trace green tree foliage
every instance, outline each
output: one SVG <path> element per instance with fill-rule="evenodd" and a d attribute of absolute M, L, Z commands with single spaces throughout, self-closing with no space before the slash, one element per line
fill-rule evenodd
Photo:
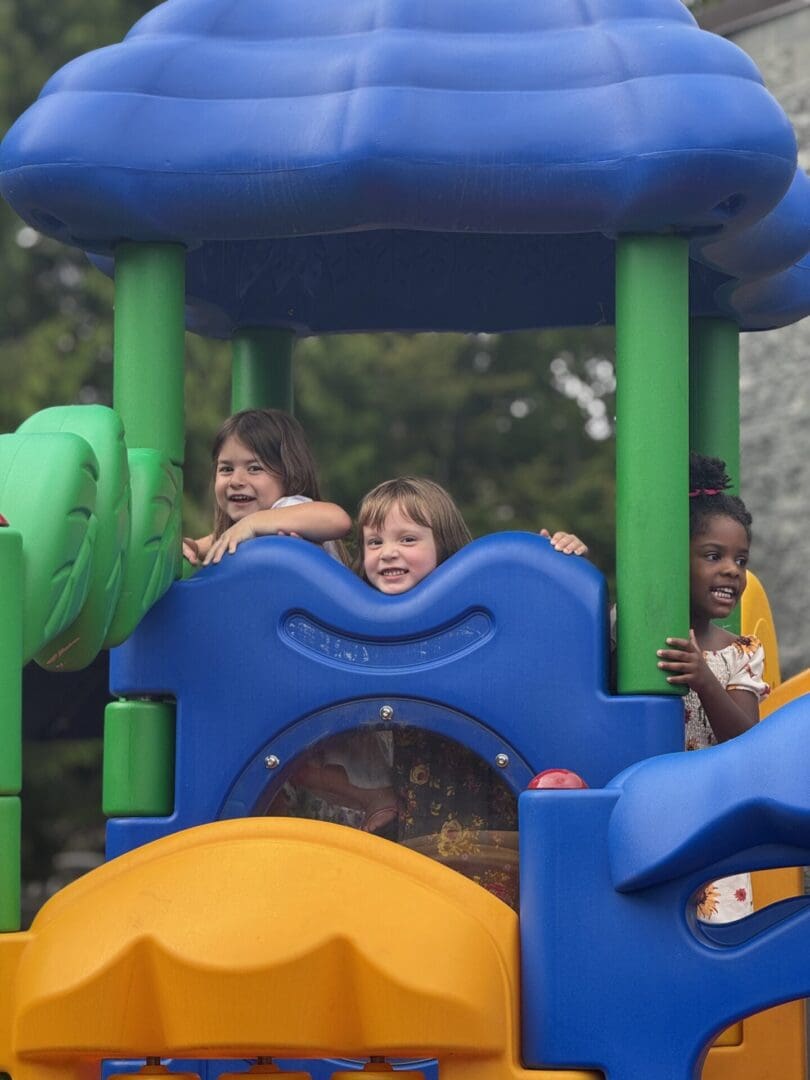
<path fill-rule="evenodd" d="M 5 298 L 0 313 L 0 430 L 10 430 L 32 412 L 47 405 L 111 400 L 112 329 L 109 316 L 113 287 L 89 265 L 83 254 L 45 239 L 18 219 L 5 203 L 0 203 L 0 277 L 4 283 Z M 6 0 L 0 4 L 0 130 L 4 132 L 33 101 L 51 74 L 75 56 L 121 39 L 133 22 L 153 5 L 145 0 L 67 0 L 53 5 L 44 0 Z"/>
<path fill-rule="evenodd" d="M 590 543 L 595 558 L 607 571 L 612 567 L 613 476 L 612 413 L 612 333 L 603 329 L 586 333 L 567 331 L 502 335 L 372 335 L 310 339 L 299 344 L 296 354 L 298 412 L 315 446 L 329 496 L 351 509 L 363 493 L 382 480 L 405 473 L 425 474 L 445 485 L 456 497 L 475 535 L 505 529 L 563 528 L 577 532 Z"/>

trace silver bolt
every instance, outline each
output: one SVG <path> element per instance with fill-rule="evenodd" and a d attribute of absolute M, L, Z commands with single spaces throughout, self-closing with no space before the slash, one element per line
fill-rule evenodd
<path fill-rule="evenodd" d="M 391 721 L 394 716 L 394 710 L 392 706 L 388 705 L 384 705 L 380 708 L 379 715 L 381 720 L 385 722 Z"/>
<path fill-rule="evenodd" d="M 496 765 L 500 768 L 503 769 L 507 768 L 509 764 L 509 758 L 507 754 L 503 753 L 496 754 L 495 761 Z"/>
<path fill-rule="evenodd" d="M 280 764 L 280 760 L 275 754 L 271 754 L 266 756 L 264 760 L 265 767 L 269 770 L 276 769 Z"/>

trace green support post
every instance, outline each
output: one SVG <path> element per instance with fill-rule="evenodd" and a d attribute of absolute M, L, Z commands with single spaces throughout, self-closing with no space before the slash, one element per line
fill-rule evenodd
<path fill-rule="evenodd" d="M 164 453 L 177 467 L 183 463 L 184 437 L 185 250 L 181 245 L 121 243 L 115 252 L 114 387 L 114 407 L 123 420 L 128 448 L 152 448 Z"/>
<path fill-rule="evenodd" d="M 21 866 L 20 831 L 21 809 L 19 796 L 0 796 L 0 932 L 13 932 L 20 929 L 21 919 L 20 914 Z"/>
<path fill-rule="evenodd" d="M 697 318 L 692 321 L 690 329 L 690 381 L 689 402 L 690 448 L 699 453 L 725 460 L 732 483 L 731 492 L 739 494 L 740 468 L 739 331 L 735 323 L 725 319 Z"/>
<path fill-rule="evenodd" d="M 2 713 L 0 724 L 0 932 L 12 932 L 20 929 L 21 864 L 20 859 L 20 801 L 18 796 L 22 781 L 22 733 L 23 573 L 22 538 L 20 532 L 4 524 L 0 529 L 0 579 L 3 583 L 3 617 L 0 623 L 0 709 Z"/>
<path fill-rule="evenodd" d="M 666 636 L 687 637 L 689 628 L 688 477 L 688 244 L 685 238 L 669 236 L 622 236 L 616 243 L 617 463 L 617 513 L 618 689 L 620 693 L 683 693 L 682 688 L 671 686 L 658 668 L 657 649 L 664 647 Z"/>
<path fill-rule="evenodd" d="M 3 616 L 0 622 L 0 707 L 2 714 L 0 725 L 0 795 L 18 795 L 21 789 L 21 748 L 22 744 L 21 695 L 23 644 L 23 572 L 22 537 L 19 531 L 4 525 L 0 530 L 0 580 L 3 584 Z"/>
<path fill-rule="evenodd" d="M 176 244 L 121 243 L 115 250 L 114 406 L 123 421 L 127 448 L 158 450 L 172 464 L 181 494 L 184 444 L 185 248 Z M 158 702 L 126 703 L 156 719 L 133 723 L 129 745 L 124 736 L 105 737 L 104 770 L 105 809 L 108 795 L 112 812 L 135 815 L 170 813 L 173 803 L 174 742 L 173 707 Z M 182 563 L 177 552 L 176 573 L 179 577 Z M 168 734 L 167 709 L 171 714 L 171 738 Z"/>
<path fill-rule="evenodd" d="M 292 413 L 294 408 L 293 377 L 293 351 L 295 340 L 294 331 L 285 329 L 252 328 L 240 330 L 234 337 L 232 344 L 232 393 L 231 406 L 234 413 L 244 409 L 274 407 Z"/>
<path fill-rule="evenodd" d="M 103 769 L 103 813 L 108 816 L 166 816 L 172 812 L 174 803 L 175 704 L 154 700 L 138 699 L 111 702 L 105 710 Z"/>
<path fill-rule="evenodd" d="M 731 320 L 708 318 L 692 319 L 690 330 L 690 380 L 689 403 L 690 448 L 698 453 L 724 460 L 732 483 L 730 491 L 738 496 L 740 489 L 740 470 L 739 329 Z M 740 606 L 722 624 L 730 631 L 739 635 L 741 620 Z"/>

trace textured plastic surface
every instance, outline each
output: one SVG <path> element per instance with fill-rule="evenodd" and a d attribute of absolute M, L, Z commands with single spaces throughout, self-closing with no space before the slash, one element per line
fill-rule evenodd
<path fill-rule="evenodd" d="M 138 1080 L 145 1077 L 154 1076 L 165 1076 L 172 1077 L 176 1080 L 201 1080 L 198 1073 L 175 1069 L 169 1070 L 166 1066 L 158 1065 L 156 1066 L 147 1066 L 128 1072 L 115 1073 L 109 1074 L 108 1080 Z"/>
<path fill-rule="evenodd" d="M 18 930 L 20 926 L 21 853 L 20 840 L 21 807 L 19 797 L 4 795 L 0 797 L 0 933 Z"/>
<path fill-rule="evenodd" d="M 782 284 L 766 298 L 736 292 L 738 283 L 793 266 L 808 248 L 808 186 L 795 183 L 796 144 L 786 116 L 764 88 L 754 63 L 731 43 L 700 30 L 680 0 L 545 0 L 418 2 L 320 0 L 304 5 L 243 4 L 240 0 L 174 0 L 145 15 L 122 43 L 74 60 L 51 79 L 38 100 L 8 133 L 0 150 L 1 192 L 23 218 L 39 230 L 95 252 L 109 253 L 120 238 L 187 245 L 191 326 L 224 337 L 245 326 L 287 326 L 303 332 L 378 328 L 497 329 L 609 321 L 612 304 L 611 244 L 601 234 L 676 231 L 699 237 L 756 226 L 757 259 L 741 237 L 704 257 L 710 268 L 696 280 L 699 314 L 726 314 L 747 325 L 785 317 Z M 810 305 L 810 289 L 791 278 L 791 318 Z"/>
<path fill-rule="evenodd" d="M 810 846 L 810 809 L 806 808 L 808 768 L 788 762 L 783 748 L 792 745 L 810 713 L 810 703 L 805 698 L 789 704 L 740 737 L 722 745 L 722 756 L 717 753 L 666 757 L 645 763 L 644 769 L 631 769 L 611 783 L 622 791 L 622 799 L 613 816 L 609 837 L 611 872 L 617 889 L 634 890 L 669 881 L 720 862 L 739 867 L 729 872 L 806 863 L 809 859 L 799 858 L 787 863 L 780 861 L 784 847 L 794 846 L 797 855 Z M 775 792 L 769 808 L 767 793 L 757 798 L 758 791 L 771 780 Z M 724 770 L 722 781 L 722 800 L 713 795 L 720 769 Z M 681 804 L 678 814 L 671 812 L 676 804 Z M 767 845 L 758 851 L 748 850 L 759 845 Z"/>
<path fill-rule="evenodd" d="M 112 702 L 105 708 L 103 772 L 103 811 L 107 816 L 164 815 L 172 812 L 174 797 L 175 707 L 170 703 L 139 700 Z"/>
<path fill-rule="evenodd" d="M 657 653 L 667 635 L 687 637 L 689 625 L 688 589 L 689 571 L 687 477 L 689 442 L 688 405 L 688 251 L 685 239 L 676 237 L 621 237 L 617 243 L 616 343 L 616 583 L 620 602 L 617 625 L 617 687 L 623 693 L 683 694 L 682 688 L 670 685 L 657 665 Z M 639 573 L 652 552 L 667 573 Z"/>
<path fill-rule="evenodd" d="M 682 746 L 683 725 L 681 701 L 646 697 L 618 698 L 607 695 L 607 601 L 604 579 L 588 562 L 555 553 L 547 540 L 530 534 L 503 533 L 473 542 L 402 598 L 381 595 L 312 545 L 280 536 L 253 540 L 191 580 L 176 584 L 110 660 L 113 692 L 131 696 L 153 693 L 177 698 L 176 812 L 168 820 L 111 821 L 108 826 L 109 851 L 114 854 L 164 833 L 217 818 L 250 813 L 279 782 L 295 757 L 326 735 L 379 720 L 381 705 L 392 703 L 395 723 L 422 724 L 466 744 L 490 761 L 501 751 L 510 757 L 502 778 L 519 792 L 535 772 L 547 767 L 570 768 L 597 787 L 630 762 Z M 265 755 L 278 755 L 284 767 L 268 773 Z"/>
<path fill-rule="evenodd" d="M 25 569 L 23 659 L 26 663 L 47 643 L 75 620 L 84 602 L 89 585 L 97 523 L 94 511 L 99 466 L 91 447 L 83 438 L 67 433 L 17 434 L 0 436 L 0 504 L 6 517 L 23 536 L 23 555 Z"/>
<path fill-rule="evenodd" d="M 810 979 L 806 960 L 810 934 L 810 910 L 805 896 L 783 901 L 740 921 L 718 926 L 696 922 L 690 897 L 705 881 L 752 867 L 806 864 L 810 856 L 810 771 L 805 754 L 785 752 L 804 743 L 810 712 L 809 699 L 788 705 L 742 737 L 698 754 L 662 756 L 633 766 L 601 792 L 528 792 L 521 797 L 521 918 L 525 1062 L 548 1067 L 574 1061 L 605 1069 L 610 1076 L 672 1080 L 698 1077 L 704 1048 L 722 1029 L 748 1013 L 810 993 Z M 610 993 L 605 993 L 604 972 L 610 971 Z"/>
<path fill-rule="evenodd" d="M 100 405 L 54 407 L 36 413 L 19 427 L 18 433 L 70 432 L 83 438 L 93 450 L 99 467 L 95 504 L 97 528 L 93 551 L 92 570 L 86 599 L 77 619 L 38 654 L 37 661 L 48 670 L 78 670 L 91 662 L 101 649 L 107 634 L 120 593 L 129 537 L 129 475 L 121 420 L 113 410 Z M 46 529 L 45 516 L 43 512 L 40 528 Z"/>
<path fill-rule="evenodd" d="M 128 552 L 119 601 L 105 643 L 105 648 L 117 645 L 132 632 L 146 612 L 165 592 L 180 572 L 181 554 L 181 514 L 182 488 L 179 472 L 164 455 L 153 449 L 135 449 L 128 452 L 131 492 L 130 533 Z"/>
<path fill-rule="evenodd" d="M 148 448 L 160 451 L 176 465 L 182 465 L 184 454 L 184 343 L 185 250 L 179 245 L 134 244 L 124 243 L 116 248 L 114 330 L 114 406 L 124 422 L 128 449 Z"/>
<path fill-rule="evenodd" d="M 697 1077 L 705 1047 L 728 1024 L 752 1012 L 810 993 L 806 956 L 810 938 L 810 909 L 804 896 L 786 900 L 726 926 L 696 923 L 690 897 L 704 882 L 745 869 L 806 864 L 810 858 L 810 768 L 805 754 L 785 754 L 785 747 L 801 745 L 810 717 L 810 699 L 799 699 L 742 737 L 698 754 L 665 756 L 635 765 L 601 792 L 526 792 L 520 799 L 521 859 L 521 909 L 524 1061 L 549 1067 L 574 1061 L 605 1069 L 611 1075 L 652 1080 L 685 1080 Z M 661 972 L 666 971 L 666 995 L 661 995 Z M 605 994 L 604 973 L 610 971 L 610 992 Z"/>
<path fill-rule="evenodd" d="M 0 795 L 16 795 L 20 790 L 22 782 L 22 636 L 23 614 L 23 574 L 22 537 L 17 530 L 5 526 L 0 528 L 0 578 L 3 584 L 3 616 L 0 622 L 0 686 L 2 690 L 2 712 L 0 716 Z"/>
<path fill-rule="evenodd" d="M 288 1080 L 289 1074 L 304 1071 L 314 1080 L 330 1080 L 336 1069 L 348 1070 L 353 1068 L 355 1073 L 359 1072 L 363 1063 L 363 1059 L 333 1059 L 329 1058 L 307 1059 L 292 1059 L 274 1058 L 283 1074 L 282 1080 Z M 250 1059 L 238 1061 L 216 1060 L 180 1060 L 172 1059 L 169 1063 L 172 1069 L 196 1070 L 201 1080 L 223 1080 L 228 1073 L 243 1077 L 252 1063 Z M 394 1061 L 395 1072 L 418 1066 L 427 1080 L 438 1080 L 437 1062 L 433 1059 L 415 1062 L 410 1059 L 405 1062 Z M 136 1069 L 138 1062 L 105 1062 L 102 1068 L 102 1080 L 110 1080 L 113 1073 L 124 1068 Z M 555 1073 L 549 1080 L 560 1080 L 560 1073 Z M 574 1077 L 583 1077 L 582 1073 L 574 1073 Z M 567 1080 L 564 1073 L 561 1080 Z"/>
<path fill-rule="evenodd" d="M 749 570 L 747 577 L 747 586 L 741 601 L 741 619 L 743 632 L 758 637 L 763 644 L 765 651 L 765 679 L 773 690 L 781 684 L 781 676 L 778 643 L 771 608 L 764 588 L 754 573 Z M 765 715 L 772 707 L 771 698 L 767 698 L 761 711 Z M 784 701 L 792 700 L 794 695 L 785 697 Z"/>
<path fill-rule="evenodd" d="M 34 921 L 23 951 L 12 956 L 17 966 L 10 1038 L 0 1038 L 0 1065 L 18 1080 L 39 1080 L 57 1045 L 65 1077 L 88 1075 L 88 1063 L 104 1058 L 144 1057 L 144 1047 L 162 1058 L 272 1056 L 438 1056 L 445 1080 L 528 1080 L 518 1060 L 518 920 L 514 912 L 488 893 L 447 868 L 373 836 L 323 823 L 273 819 L 217 823 L 166 839 L 102 866 L 54 896 Z M 132 898 L 138 896 L 137 918 L 133 917 Z"/>
<path fill-rule="evenodd" d="M 288 330 L 255 329 L 237 334 L 233 340 L 231 412 L 235 413 L 247 408 L 278 408 L 292 413 L 294 408 L 293 353 L 295 341 L 294 335 Z"/>

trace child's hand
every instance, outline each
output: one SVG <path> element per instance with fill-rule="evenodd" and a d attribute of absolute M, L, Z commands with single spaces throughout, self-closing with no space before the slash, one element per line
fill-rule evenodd
<path fill-rule="evenodd" d="M 579 539 L 576 535 L 562 531 L 558 531 L 551 535 L 547 529 L 543 528 L 539 534 L 542 537 L 550 539 L 551 544 L 554 549 L 568 555 L 573 554 L 583 556 L 588 554 L 588 548 L 583 541 Z"/>
<path fill-rule="evenodd" d="M 251 514 L 226 530 L 217 540 L 213 542 L 203 561 L 204 566 L 219 563 L 225 553 L 233 554 L 240 543 L 253 538 L 257 535 L 255 528 L 250 522 Z"/>
<path fill-rule="evenodd" d="M 685 685 L 698 692 L 707 685 L 707 681 L 714 679 L 695 637 L 694 630 L 690 629 L 689 639 L 667 638 L 667 644 L 670 648 L 657 651 L 659 669 L 677 673 L 667 676 L 667 682 L 674 685 Z"/>
<path fill-rule="evenodd" d="M 209 535 L 196 539 L 188 537 L 183 537 L 182 548 L 182 555 L 188 560 L 190 564 L 197 566 L 201 564 L 203 560 L 208 553 L 212 543 L 212 535 Z"/>
<path fill-rule="evenodd" d="M 198 565 L 200 561 L 198 543 L 194 538 L 184 537 L 182 541 L 182 554 L 185 559 L 193 565 Z"/>

